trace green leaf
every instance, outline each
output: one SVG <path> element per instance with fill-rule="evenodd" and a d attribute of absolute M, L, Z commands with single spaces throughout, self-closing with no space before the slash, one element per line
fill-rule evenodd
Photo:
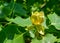
<path fill-rule="evenodd" d="M 35 38 L 35 35 L 33 30 L 31 30 L 30 32 L 29 30 L 30 36 L 30 37 Z"/>
<path fill-rule="evenodd" d="M 31 43 L 40 43 L 40 40 L 39 40 L 35 38 L 36 39 L 33 39 Z"/>
<path fill-rule="evenodd" d="M 2 25 L 0 25 L 0 32 L 2 29 Z"/>
<path fill-rule="evenodd" d="M 4 7 L 3 10 L 2 10 L 4 15 L 8 16 L 10 14 L 11 10 L 9 7 Z"/>
<path fill-rule="evenodd" d="M 35 38 L 36 39 L 33 39 L 31 43 L 53 43 L 57 40 L 56 37 L 51 34 L 46 34 L 45 38 L 44 36 L 43 39 L 39 40 Z"/>
<path fill-rule="evenodd" d="M 13 41 L 14 40 L 6 39 L 5 38 L 4 43 L 12 43 Z"/>
<path fill-rule="evenodd" d="M 13 39 L 13 43 L 25 43 L 23 38 L 23 34 L 19 35 L 18 35 Z"/>
<path fill-rule="evenodd" d="M 51 34 L 47 34 L 43 39 L 45 42 L 46 43 L 53 43 L 57 40 L 56 37 Z"/>
<path fill-rule="evenodd" d="M 11 9 L 7 8 L 9 7 L 5 7 L 1 10 L 0 11 L 0 18 L 3 18 L 7 16 L 11 13 Z"/>
<path fill-rule="evenodd" d="M 9 3 L 5 2 L 6 3 L 2 3 L 4 4 L 0 6 L 0 18 L 6 18 L 4 17 L 9 16 L 10 17 L 13 11 L 14 5 L 14 3 L 12 2 Z"/>
<path fill-rule="evenodd" d="M 5 7 L 2 5 L 0 5 L 0 18 L 4 18 L 5 16 L 3 13 L 2 9 Z"/>
<path fill-rule="evenodd" d="M 31 26 L 32 24 L 30 20 L 30 18 L 24 19 L 20 17 L 16 17 L 15 19 L 11 19 L 11 22 L 13 22 L 19 25 L 20 26 L 24 27 L 27 26 Z"/>
<path fill-rule="evenodd" d="M 23 34 L 19 35 L 16 34 L 13 40 L 7 39 L 3 42 L 5 43 L 25 43 L 23 38 Z"/>
<path fill-rule="evenodd" d="M 8 39 L 13 39 L 15 34 L 18 32 L 17 29 L 17 25 L 13 24 L 8 24 L 10 25 L 7 25 L 4 29 L 6 35 Z"/>
<path fill-rule="evenodd" d="M 46 28 L 44 29 L 48 29 L 47 25 L 46 24 L 46 17 L 44 17 L 44 22 L 41 24 Z"/>
<path fill-rule="evenodd" d="M 56 29 L 60 30 L 60 17 L 56 15 L 58 14 L 54 13 L 53 14 L 49 14 L 48 17 L 51 22 L 51 25 L 53 25 L 57 28 Z"/>
<path fill-rule="evenodd" d="M 26 16 L 26 11 L 24 10 L 22 5 L 20 4 L 15 3 L 14 9 L 14 13 L 16 13 L 16 15 L 22 16 Z"/>
<path fill-rule="evenodd" d="M 60 38 L 56 40 L 58 41 L 57 42 L 59 43 L 60 42 Z"/>

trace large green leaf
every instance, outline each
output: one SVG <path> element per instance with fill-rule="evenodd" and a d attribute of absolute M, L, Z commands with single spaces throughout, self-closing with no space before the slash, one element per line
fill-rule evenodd
<path fill-rule="evenodd" d="M 57 40 L 56 37 L 51 34 L 47 34 L 43 39 L 44 42 L 45 40 L 45 43 L 53 43 Z"/>
<path fill-rule="evenodd" d="M 31 26 L 32 24 L 30 20 L 30 18 L 24 19 L 20 17 L 16 17 L 15 19 L 11 19 L 11 22 L 13 22 L 19 25 L 20 26 L 24 27 L 27 26 Z"/>
<path fill-rule="evenodd" d="M 4 29 L 4 33 L 5 32 L 7 38 L 9 39 L 13 39 L 15 34 L 18 32 L 17 29 L 17 25 L 13 24 L 11 24 L 7 25 Z"/>
<path fill-rule="evenodd" d="M 26 11 L 24 10 L 22 5 L 20 4 L 15 3 L 14 9 L 14 13 L 16 13 L 16 15 L 22 16 L 26 16 Z"/>
<path fill-rule="evenodd" d="M 60 30 L 60 17 L 55 13 L 51 14 L 49 14 L 48 17 L 51 22 L 51 25 L 53 25 L 57 28 L 56 29 Z"/>
<path fill-rule="evenodd" d="M 13 39 L 13 43 L 25 43 L 23 38 L 23 34 L 19 35 L 18 35 Z"/>
<path fill-rule="evenodd" d="M 25 43 L 23 38 L 23 34 L 19 35 L 15 35 L 15 36 L 13 40 L 7 39 L 3 42 L 6 43 Z"/>
<path fill-rule="evenodd" d="M 43 39 L 39 40 L 35 38 L 36 39 L 33 39 L 31 43 L 53 43 L 57 40 L 56 37 L 51 34 L 46 34 L 45 38 L 44 36 Z"/>

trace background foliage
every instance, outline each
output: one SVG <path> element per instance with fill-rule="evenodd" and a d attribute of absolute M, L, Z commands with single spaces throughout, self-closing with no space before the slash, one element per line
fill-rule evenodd
<path fill-rule="evenodd" d="M 60 0 L 0 0 L 0 43 L 60 43 Z M 45 29 L 44 33 L 45 31 L 45 35 L 42 35 L 37 32 L 36 33 L 35 26 L 34 27 L 30 20 L 31 13 L 35 11 L 44 11 L 45 15 L 45 20 L 43 24 L 43 25 Z"/>

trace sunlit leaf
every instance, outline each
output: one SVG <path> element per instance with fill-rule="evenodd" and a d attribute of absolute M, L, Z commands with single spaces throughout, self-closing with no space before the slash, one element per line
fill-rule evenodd
<path fill-rule="evenodd" d="M 34 40 L 33 38 L 31 43 L 40 43 L 40 40 L 39 40 L 35 38 Z"/>
<path fill-rule="evenodd" d="M 30 37 L 34 38 L 35 36 L 34 31 L 32 29 L 30 32 L 29 30 L 30 36 Z"/>
<path fill-rule="evenodd" d="M 30 20 L 30 18 L 24 19 L 20 17 L 15 17 L 17 18 L 10 20 L 13 22 L 19 25 L 20 26 L 24 27 L 27 26 L 31 26 L 32 24 Z"/>
<path fill-rule="evenodd" d="M 51 25 L 53 25 L 57 28 L 56 29 L 60 30 L 60 17 L 55 13 L 51 14 L 49 14 L 48 17 L 51 22 Z"/>
<path fill-rule="evenodd" d="M 7 39 L 6 40 L 5 38 L 4 43 L 13 43 L 13 40 Z"/>
<path fill-rule="evenodd" d="M 46 17 L 44 17 L 44 22 L 42 24 L 46 30 L 47 28 L 48 30 L 48 26 L 46 24 Z"/>
<path fill-rule="evenodd" d="M 47 35 L 42 38 L 44 39 L 39 40 L 35 38 L 36 39 L 33 39 L 31 43 L 53 43 L 57 40 L 56 37 L 51 34 L 45 34 Z"/>
<path fill-rule="evenodd" d="M 51 34 L 46 34 L 45 38 L 44 36 L 43 39 L 44 43 L 53 43 L 57 40 L 56 37 Z"/>
<path fill-rule="evenodd" d="M 56 40 L 58 41 L 57 42 L 59 43 L 60 42 L 60 38 Z"/>
<path fill-rule="evenodd" d="M 19 35 L 15 35 L 17 36 L 13 39 L 13 43 L 25 43 L 23 38 L 23 34 Z"/>

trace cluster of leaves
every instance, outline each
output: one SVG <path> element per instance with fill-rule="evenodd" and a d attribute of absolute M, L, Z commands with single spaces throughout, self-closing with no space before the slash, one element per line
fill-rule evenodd
<path fill-rule="evenodd" d="M 0 0 L 0 43 L 59 43 L 60 41 L 60 11 L 59 13 L 60 9 L 60 0 Z M 45 15 L 45 19 L 46 18 L 43 24 L 43 25 L 45 29 L 45 34 L 46 35 L 42 36 L 37 32 L 36 32 L 35 28 L 32 23 L 30 19 L 31 13 L 35 11 L 42 11 L 40 10 L 44 11 Z"/>

